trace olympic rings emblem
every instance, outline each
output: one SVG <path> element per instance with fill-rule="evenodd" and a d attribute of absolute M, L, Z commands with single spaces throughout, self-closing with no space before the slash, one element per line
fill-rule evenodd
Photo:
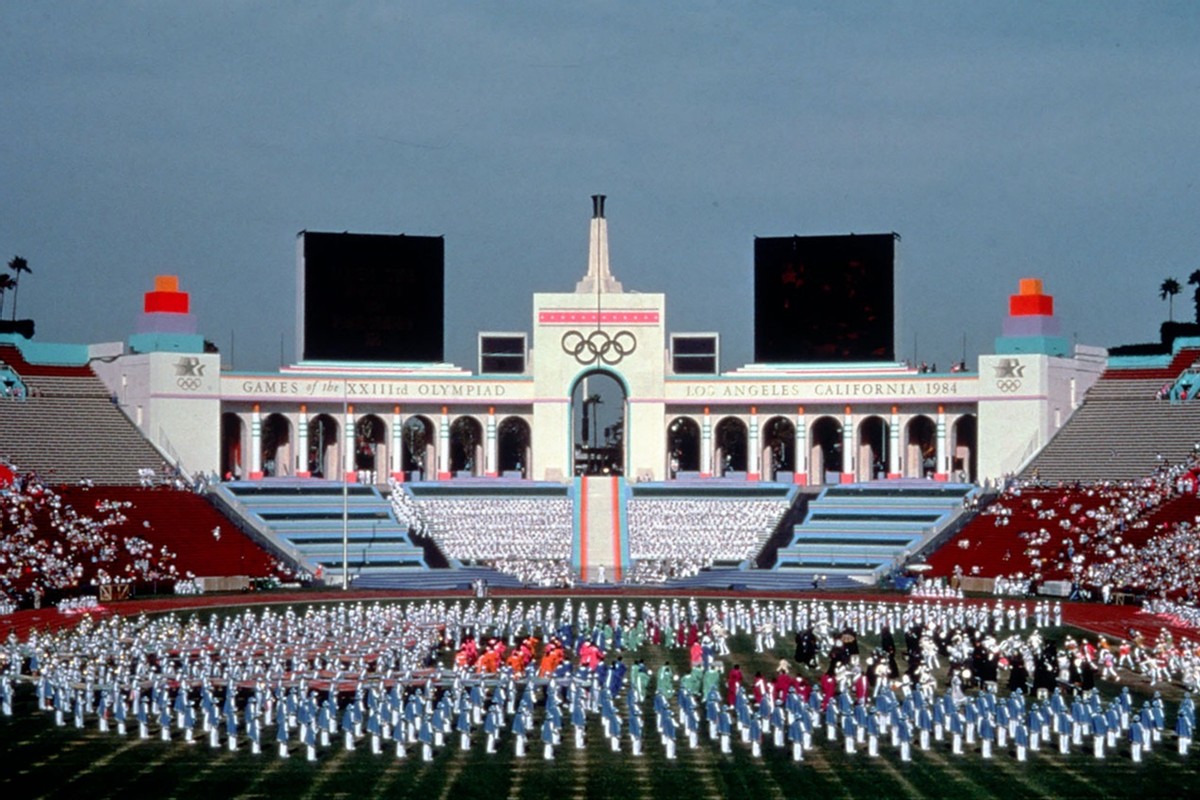
<path fill-rule="evenodd" d="M 188 390 L 197 390 L 201 388 L 202 384 L 202 379 L 195 377 L 181 377 L 177 379 L 177 384 L 181 389 Z"/>
<path fill-rule="evenodd" d="M 572 356 L 582 365 L 590 365 L 599 361 L 607 365 L 616 365 L 625 357 L 635 352 L 637 344 L 636 338 L 633 333 L 627 330 L 622 330 L 611 336 L 603 330 L 596 330 L 586 335 L 576 329 L 565 333 L 562 338 L 562 348 L 565 353 Z"/>
<path fill-rule="evenodd" d="M 1003 379 L 996 382 L 997 387 L 1001 392 L 1008 393 L 1014 393 L 1020 389 L 1022 384 L 1021 380 L 1011 379 Z"/>

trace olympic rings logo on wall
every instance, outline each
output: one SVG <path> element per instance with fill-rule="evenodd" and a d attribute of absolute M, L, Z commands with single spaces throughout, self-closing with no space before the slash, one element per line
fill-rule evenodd
<path fill-rule="evenodd" d="M 997 387 L 1001 392 L 1008 393 L 1014 393 L 1021 388 L 1022 382 L 1017 379 L 1003 379 L 996 382 Z"/>
<path fill-rule="evenodd" d="M 635 352 L 637 344 L 636 338 L 633 333 L 627 330 L 622 330 L 611 336 L 603 330 L 596 330 L 586 335 L 576 329 L 565 333 L 562 338 L 562 350 L 575 358 L 578 363 L 585 366 L 599 362 L 609 365 L 616 365 L 625 357 Z"/>
<path fill-rule="evenodd" d="M 201 388 L 202 380 L 196 377 L 181 377 L 177 379 L 177 384 L 181 389 L 188 390 L 197 390 Z"/>

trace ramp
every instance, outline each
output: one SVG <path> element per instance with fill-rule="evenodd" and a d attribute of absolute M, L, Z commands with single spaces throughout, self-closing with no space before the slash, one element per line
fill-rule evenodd
<path fill-rule="evenodd" d="M 603 476 L 583 476 L 578 479 L 576 496 L 578 500 L 575 522 L 576 530 L 573 543 L 572 564 L 577 579 L 581 582 L 606 582 L 618 583 L 623 580 L 627 547 L 625 539 L 624 482 L 622 478 Z"/>

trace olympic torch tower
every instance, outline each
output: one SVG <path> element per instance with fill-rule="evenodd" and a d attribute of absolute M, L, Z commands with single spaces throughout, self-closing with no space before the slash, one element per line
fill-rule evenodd
<path fill-rule="evenodd" d="M 620 452 L 601 468 L 603 472 L 624 475 L 631 480 L 649 475 L 658 480 L 664 479 L 665 443 L 661 433 L 664 408 L 665 295 L 626 292 L 610 268 L 605 196 L 594 195 L 592 205 L 586 274 L 570 293 L 535 293 L 533 301 L 533 373 L 535 377 L 533 440 L 535 479 L 564 480 L 587 471 L 591 466 L 579 463 L 579 440 L 597 437 L 594 416 L 583 424 L 583 411 L 597 413 L 595 403 L 603 403 L 601 411 L 611 421 L 600 430 L 612 440 L 619 439 Z M 596 400 L 595 385 L 619 386 Z M 589 397 L 594 405 L 585 409 Z"/>

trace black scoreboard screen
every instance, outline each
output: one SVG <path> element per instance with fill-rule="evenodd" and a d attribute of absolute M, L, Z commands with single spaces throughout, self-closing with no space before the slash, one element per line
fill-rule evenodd
<path fill-rule="evenodd" d="M 755 239 L 755 361 L 759 363 L 824 363 L 895 360 L 895 233 L 859 235 L 766 237 Z"/>
<path fill-rule="evenodd" d="M 303 361 L 441 362 L 444 358 L 444 241 L 442 237 L 340 233 L 318 233 L 305 231 L 299 234 L 298 271 L 298 350 Z"/>

